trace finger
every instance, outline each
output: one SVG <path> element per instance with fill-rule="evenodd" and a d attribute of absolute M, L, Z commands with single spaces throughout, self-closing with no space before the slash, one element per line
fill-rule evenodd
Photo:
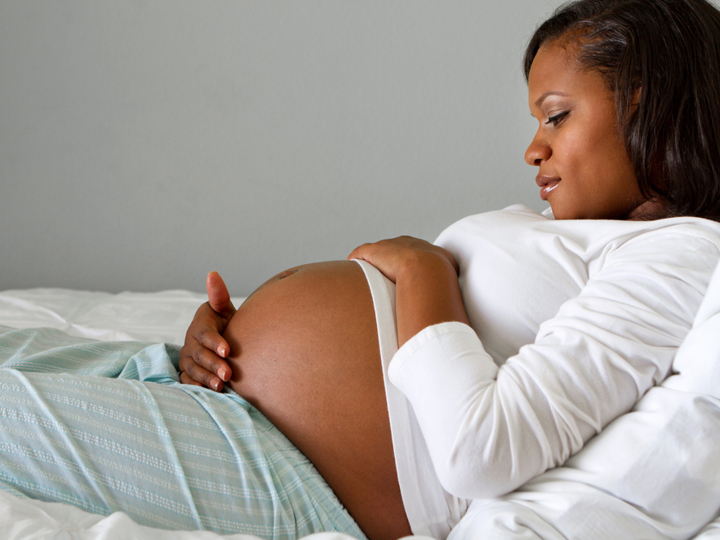
<path fill-rule="evenodd" d="M 364 260 L 364 255 L 371 244 L 367 243 L 357 247 L 348 255 L 347 260 L 353 259 L 357 259 Z"/>
<path fill-rule="evenodd" d="M 232 372 L 231 368 L 225 360 L 219 357 L 210 350 L 203 347 L 198 344 L 198 346 L 180 351 L 186 355 L 181 358 L 180 365 L 180 369 L 190 372 L 195 364 L 209 372 L 223 381 L 226 382 L 231 378 Z"/>
<path fill-rule="evenodd" d="M 183 384 L 187 384 L 199 386 L 203 387 L 204 385 L 195 381 L 189 377 L 189 375 L 185 372 L 180 370 L 179 374 L 179 378 L 181 383 Z"/>
<path fill-rule="evenodd" d="M 211 380 L 211 384 L 208 386 L 203 383 L 198 382 L 194 380 L 189 376 L 187 372 L 181 372 L 180 375 L 180 382 L 184 384 L 188 384 L 202 387 L 206 387 L 219 392 L 223 390 L 224 384 L 219 379 Z"/>
<path fill-rule="evenodd" d="M 181 382 L 188 384 L 192 384 L 209 388 L 219 392 L 224 388 L 224 383 L 213 373 L 193 362 L 186 362 L 184 366 L 185 368 L 180 376 Z M 181 363 L 181 371 L 183 368 L 182 361 Z"/>
<path fill-rule="evenodd" d="M 221 335 L 230 320 L 224 318 L 212 309 L 207 301 L 199 307 L 191 324 L 186 333 L 185 343 L 190 345 L 194 350 L 194 342 L 200 342 L 202 346 L 215 352 L 218 356 L 223 358 L 227 357 L 230 352 L 230 348 L 227 342 Z"/>
<path fill-rule="evenodd" d="M 222 316 L 227 318 L 232 316 L 236 311 L 233 305 L 226 285 L 218 272 L 210 272 L 207 277 L 206 282 L 206 286 L 210 307 L 216 312 Z"/>
<path fill-rule="evenodd" d="M 215 355 L 218 359 L 227 358 L 230 352 L 230 348 L 227 342 L 220 334 L 217 330 L 206 324 L 195 337 L 199 343 L 204 348 Z"/>

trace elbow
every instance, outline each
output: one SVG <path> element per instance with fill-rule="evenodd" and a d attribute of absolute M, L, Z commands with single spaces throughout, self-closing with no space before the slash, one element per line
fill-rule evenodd
<path fill-rule="evenodd" d="M 476 499 L 489 498 L 479 492 L 485 491 L 485 486 L 476 478 L 472 478 L 473 475 L 464 474 L 460 474 L 460 472 L 449 464 L 445 467 L 436 469 L 440 483 L 444 490 L 456 497 L 467 499 Z"/>
<path fill-rule="evenodd" d="M 530 479 L 524 477 L 521 470 L 512 458 L 499 459 L 496 454 L 481 451 L 475 452 L 465 452 L 457 451 L 451 452 L 440 462 L 436 462 L 435 469 L 442 487 L 449 493 L 459 498 L 472 499 L 488 499 L 500 497 L 518 488 Z"/>

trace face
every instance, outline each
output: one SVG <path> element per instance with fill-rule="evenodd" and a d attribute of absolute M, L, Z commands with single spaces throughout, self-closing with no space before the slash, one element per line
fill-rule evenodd
<path fill-rule="evenodd" d="M 526 163 L 538 167 L 537 181 L 541 198 L 548 201 L 556 219 L 633 219 L 645 201 L 638 188 L 632 165 L 618 130 L 613 94 L 607 88 L 600 74 L 578 69 L 571 48 L 554 42 L 542 46 L 535 57 L 529 75 L 529 101 L 531 113 L 539 122 L 539 128 L 525 155 Z"/>

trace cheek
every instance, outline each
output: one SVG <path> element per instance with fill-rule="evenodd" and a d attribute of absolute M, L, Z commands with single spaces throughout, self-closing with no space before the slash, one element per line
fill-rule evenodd
<path fill-rule="evenodd" d="M 599 151 L 597 160 L 596 158 L 598 168 L 605 178 L 605 182 L 632 195 L 639 193 L 632 163 L 627 153 L 623 143 L 612 133 L 603 141 L 599 142 Z"/>
<path fill-rule="evenodd" d="M 612 171 L 616 174 L 621 171 L 633 170 L 629 159 L 622 136 L 618 130 L 615 120 L 614 110 L 598 116 L 588 128 L 588 133 L 592 135 L 589 141 L 590 147 L 595 149 L 596 159 L 602 166 L 608 172 Z"/>
<path fill-rule="evenodd" d="M 572 133 L 569 132 L 564 134 L 555 141 L 553 152 L 555 160 L 555 167 L 559 176 L 564 180 L 572 181 L 574 183 L 582 183 L 588 172 L 594 170 L 592 146 L 592 142 L 580 134 Z"/>
<path fill-rule="evenodd" d="M 590 189 L 596 190 L 600 188 L 609 189 L 622 187 L 627 188 L 629 183 L 635 184 L 632 166 L 625 150 L 624 146 L 617 133 L 614 126 L 603 122 L 599 125 L 590 125 L 579 134 L 568 141 L 569 155 L 569 165 L 572 169 L 576 181 Z"/>

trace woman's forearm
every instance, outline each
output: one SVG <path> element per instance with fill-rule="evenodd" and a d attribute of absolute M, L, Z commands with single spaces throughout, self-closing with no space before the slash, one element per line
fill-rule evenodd
<path fill-rule="evenodd" d="M 396 310 L 399 347 L 426 327 L 443 322 L 457 321 L 467 323 L 468 321 L 458 282 L 458 266 L 454 256 L 447 250 L 423 240 L 411 237 L 405 236 L 359 246 L 347 258 L 365 260 L 382 272 L 385 276 L 396 284 Z"/>
<path fill-rule="evenodd" d="M 461 294 L 456 271 L 452 264 L 446 259 L 427 252 L 419 252 L 416 256 L 407 260 L 402 266 L 396 277 L 396 303 L 398 346 L 402 346 L 407 341 L 426 327 L 445 322 L 457 321 L 468 324 L 468 319 Z"/>

